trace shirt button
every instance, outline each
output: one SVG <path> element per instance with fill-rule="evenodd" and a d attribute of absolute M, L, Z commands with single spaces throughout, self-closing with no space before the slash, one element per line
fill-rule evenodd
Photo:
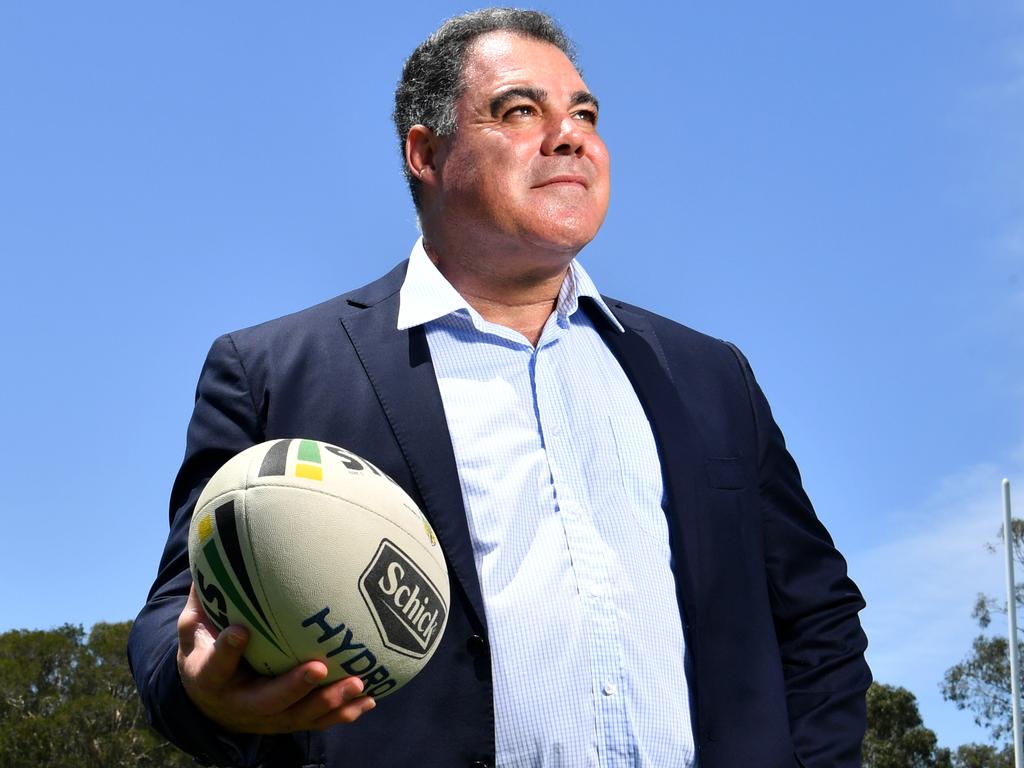
<path fill-rule="evenodd" d="M 613 683 L 604 683 L 602 690 L 605 696 L 611 696 L 616 693 L 617 689 L 616 685 Z"/>
<path fill-rule="evenodd" d="M 592 597 L 598 597 L 602 595 L 604 591 L 603 586 L 599 583 L 592 583 L 589 588 L 589 592 Z"/>

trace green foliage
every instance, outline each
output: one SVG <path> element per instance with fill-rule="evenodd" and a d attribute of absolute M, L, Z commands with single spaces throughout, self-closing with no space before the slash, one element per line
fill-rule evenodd
<path fill-rule="evenodd" d="M 958 708 L 971 710 L 978 725 L 988 730 L 995 741 L 1005 743 L 1012 738 L 1012 702 L 1010 681 L 1009 642 L 1005 636 L 981 634 L 974 639 L 970 655 L 946 671 L 941 687 L 944 698 L 955 703 Z M 972 615 L 982 630 L 989 629 L 994 614 L 1007 614 L 1006 602 L 980 593 Z M 1011 525 L 1012 549 L 1017 573 L 1024 572 L 1024 521 L 1015 518 Z M 1015 597 L 1019 614 L 1024 616 L 1024 583 L 1018 583 L 1015 588 Z M 986 545 L 991 553 L 1002 552 L 1002 543 Z M 1018 640 L 1019 657 L 1024 661 L 1024 645 Z M 973 762 L 964 765 L 991 765 L 987 763 Z M 1001 529 L 998 538 L 1003 538 Z"/>
<path fill-rule="evenodd" d="M 924 726 L 914 695 L 905 688 L 873 683 L 867 692 L 867 706 L 868 726 L 863 746 L 863 768 L 951 768 L 948 750 L 938 750 L 936 734 Z"/>
<path fill-rule="evenodd" d="M 1014 768 L 1014 755 L 1011 747 L 1005 747 L 1001 750 L 991 745 L 967 744 L 959 747 L 955 756 L 953 768 Z"/>
<path fill-rule="evenodd" d="M 958 708 L 973 710 L 977 724 L 988 729 L 994 739 L 1002 741 L 1012 736 L 1012 700 L 1010 689 L 1009 645 L 1007 639 L 1003 637 L 978 636 L 973 640 L 971 655 L 946 671 L 942 687 L 943 697 L 957 704 Z"/>
<path fill-rule="evenodd" d="M 157 768 L 192 768 L 193 761 L 154 733 L 146 723 L 124 653 L 131 622 L 95 624 L 87 638 L 81 626 L 66 625 L 52 630 L 15 630 L 0 634 L 0 764 L 6 768 L 124 768 L 142 766 Z"/>
<path fill-rule="evenodd" d="M 936 735 L 924 725 L 914 695 L 905 688 L 874 683 L 867 693 L 868 727 L 863 746 L 863 768 L 1014 768 L 1014 759 L 1012 747 L 999 748 L 989 745 L 969 744 L 960 746 L 955 753 L 948 749 L 937 747 Z"/>

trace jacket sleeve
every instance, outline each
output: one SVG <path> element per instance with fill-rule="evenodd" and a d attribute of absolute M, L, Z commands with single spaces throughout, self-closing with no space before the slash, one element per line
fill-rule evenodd
<path fill-rule="evenodd" d="M 867 641 L 857 614 L 866 605 L 858 589 L 847 575 L 846 563 L 816 515 L 802 486 L 799 471 L 744 356 L 733 346 L 741 365 L 751 401 L 757 436 L 759 482 L 758 487 L 763 522 L 765 554 L 770 599 L 783 668 L 791 735 L 799 764 L 806 767 L 851 768 L 861 765 L 861 746 L 866 726 L 866 692 L 872 678 L 864 657 Z"/>
<path fill-rule="evenodd" d="M 231 337 L 225 335 L 213 343 L 200 376 L 193 414 L 189 425 L 184 459 L 175 481 L 170 499 L 170 530 L 155 580 L 145 605 L 132 627 L 128 649 L 129 661 L 149 722 L 170 740 L 204 764 L 251 765 L 264 738 L 225 733 L 203 715 L 185 693 L 177 668 L 177 621 L 191 586 L 187 546 L 188 530 L 194 505 L 209 478 L 234 454 L 263 440 L 263 430 L 237 349 Z"/>

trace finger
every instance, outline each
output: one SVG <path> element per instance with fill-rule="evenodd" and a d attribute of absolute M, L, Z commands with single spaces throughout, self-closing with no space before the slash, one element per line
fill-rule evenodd
<path fill-rule="evenodd" d="M 349 677 L 324 686 L 308 695 L 293 705 L 286 714 L 289 720 L 302 728 L 309 728 L 310 724 L 322 717 L 361 698 L 364 687 L 363 681 L 357 677 Z"/>
<path fill-rule="evenodd" d="M 200 661 L 200 666 L 196 673 L 197 681 L 206 688 L 218 689 L 227 685 L 237 672 L 248 637 L 245 628 L 237 626 L 229 626 L 219 633 L 208 655 Z"/>
<path fill-rule="evenodd" d="M 319 661 L 310 661 L 273 678 L 263 678 L 252 683 L 249 688 L 250 704 L 254 711 L 267 716 L 282 715 L 316 688 L 328 673 L 326 665 Z"/>
<path fill-rule="evenodd" d="M 340 707 L 333 710 L 317 719 L 309 726 L 309 730 L 323 730 L 339 724 L 347 724 L 355 722 L 358 718 L 375 708 L 377 702 L 371 697 L 367 696 L 358 698 Z"/>

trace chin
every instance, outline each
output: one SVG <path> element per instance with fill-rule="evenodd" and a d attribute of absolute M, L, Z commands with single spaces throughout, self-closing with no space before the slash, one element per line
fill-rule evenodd
<path fill-rule="evenodd" d="M 527 229 L 526 238 L 540 245 L 553 249 L 578 251 L 595 238 L 604 217 L 596 218 L 590 210 L 583 214 L 577 210 L 567 209 L 552 210 L 540 220 L 535 219 Z"/>
<path fill-rule="evenodd" d="M 531 232 L 526 238 L 543 249 L 576 253 L 588 244 L 596 235 L 596 230 L 581 231 L 576 229 L 554 228 L 546 230 Z"/>
<path fill-rule="evenodd" d="M 563 220 L 559 225 L 553 228 L 547 233 L 549 241 L 556 243 L 568 249 L 580 250 L 595 238 L 600 227 L 600 223 L 584 222 L 577 223 L 570 220 Z"/>

